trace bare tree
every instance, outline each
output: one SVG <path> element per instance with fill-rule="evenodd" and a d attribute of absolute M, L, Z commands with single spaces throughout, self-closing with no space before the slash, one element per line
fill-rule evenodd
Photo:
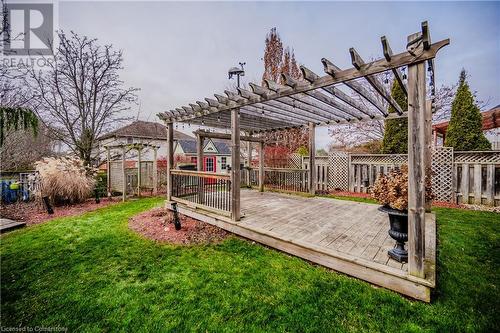
<path fill-rule="evenodd" d="M 328 132 L 334 141 L 331 146 L 337 149 L 343 148 L 352 148 L 353 146 L 373 141 L 382 140 L 384 135 L 384 120 L 374 120 L 369 122 L 360 122 L 343 125 L 336 125 L 329 128 Z M 386 101 L 366 80 L 359 80 L 358 82 L 381 104 L 386 110 L 388 106 Z M 367 109 L 371 109 L 375 112 L 377 112 L 369 102 L 358 94 L 353 92 L 352 92 L 351 96 Z M 386 79 L 382 75 L 378 75 L 379 79 L 382 81 Z"/>
<path fill-rule="evenodd" d="M 38 135 L 35 136 L 30 130 L 9 130 L 6 134 L 6 139 L 2 146 L 0 146 L 1 164 L 1 169 L 13 171 L 16 170 L 28 170 L 33 168 L 34 163 L 44 157 L 55 155 L 54 146 L 57 143 L 48 136 L 50 132 L 49 129 L 40 124 L 38 131 Z"/>
<path fill-rule="evenodd" d="M 136 88 L 124 88 L 119 76 L 123 61 L 122 51 L 115 50 L 112 45 L 99 45 L 96 39 L 78 35 L 72 31 L 68 36 L 63 32 L 58 32 L 59 45 L 54 54 L 54 61 L 47 61 L 48 70 L 38 71 L 32 68 L 28 70 L 29 81 L 34 99 L 33 108 L 48 128 L 54 129 L 51 134 L 57 139 L 65 143 L 89 165 L 95 154 L 99 154 L 95 149 L 97 138 L 119 121 L 124 119 L 121 115 L 137 100 Z"/>
<path fill-rule="evenodd" d="M 277 32 L 276 28 L 272 28 L 270 32 L 266 35 L 264 55 L 264 72 L 262 77 L 263 85 L 266 78 L 273 81 L 282 83 L 281 74 L 287 74 L 296 79 L 301 79 L 302 75 L 295 58 L 294 51 L 288 47 L 284 48 L 280 37 Z M 290 153 L 295 152 L 301 147 L 306 148 L 309 136 L 307 128 L 299 128 L 297 129 L 282 130 L 275 132 L 269 132 L 262 135 L 274 146 L 285 147 Z"/>

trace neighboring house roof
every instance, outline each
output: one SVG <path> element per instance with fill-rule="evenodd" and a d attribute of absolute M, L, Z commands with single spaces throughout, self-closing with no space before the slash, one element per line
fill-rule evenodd
<path fill-rule="evenodd" d="M 180 145 L 182 149 L 185 154 L 196 154 L 197 150 L 196 140 L 177 140 L 178 144 Z"/>
<path fill-rule="evenodd" d="M 498 105 L 485 112 L 481 112 L 482 120 L 482 130 L 484 131 L 500 127 L 500 105 Z M 433 129 L 440 133 L 446 133 L 448 125 L 449 125 L 449 121 L 445 121 L 437 124 L 432 125 Z"/>
<path fill-rule="evenodd" d="M 167 127 L 160 123 L 143 121 L 138 120 L 133 122 L 130 124 L 117 129 L 100 137 L 99 140 L 102 140 L 114 137 L 124 137 L 143 138 L 150 139 L 167 140 Z M 179 140 L 181 139 L 186 140 L 192 140 L 193 137 L 178 131 L 174 131 L 174 139 Z"/>
<path fill-rule="evenodd" d="M 213 142 L 217 149 L 219 154 L 229 155 L 231 154 L 231 150 L 230 149 L 226 142 L 220 141 L 213 141 Z"/>
<path fill-rule="evenodd" d="M 196 140 L 179 140 L 177 141 L 180 146 L 181 146 L 182 150 L 185 154 L 196 154 L 197 146 Z M 223 155 L 230 155 L 231 153 L 230 147 L 228 146 L 226 142 L 221 141 L 217 141 L 211 140 L 217 150 L 217 153 Z M 204 148 L 209 144 L 210 140 L 205 140 L 205 143 Z"/>

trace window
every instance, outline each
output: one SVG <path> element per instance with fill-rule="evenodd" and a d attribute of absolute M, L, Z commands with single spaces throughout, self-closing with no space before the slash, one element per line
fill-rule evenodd
<path fill-rule="evenodd" d="M 127 144 L 132 144 L 133 142 L 133 138 L 132 137 L 128 137 L 127 140 Z"/>
<path fill-rule="evenodd" d="M 222 170 L 226 170 L 227 168 L 227 159 L 224 155 L 222 158 L 221 156 L 221 168 Z"/>
<path fill-rule="evenodd" d="M 214 157 L 209 157 L 205 158 L 205 171 L 210 172 L 214 172 Z"/>

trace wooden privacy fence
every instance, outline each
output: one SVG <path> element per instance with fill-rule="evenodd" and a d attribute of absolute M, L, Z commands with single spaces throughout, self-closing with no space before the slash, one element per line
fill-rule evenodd
<path fill-rule="evenodd" d="M 327 191 L 329 188 L 329 156 L 316 156 L 315 160 L 316 174 L 315 172 L 316 180 L 316 191 Z M 302 168 L 308 171 L 309 167 L 309 157 L 304 157 L 302 161 Z"/>
<path fill-rule="evenodd" d="M 455 183 L 456 201 L 463 203 L 470 203 L 500 206 L 500 151 L 495 152 L 455 152 L 454 156 L 453 167 Z"/>
<path fill-rule="evenodd" d="M 172 180 L 172 197 L 175 201 L 187 204 L 188 206 L 197 207 L 210 210 L 225 215 L 230 215 L 231 211 L 231 182 L 229 174 L 220 174 L 208 172 L 177 170 L 171 170 Z"/>
<path fill-rule="evenodd" d="M 471 203 L 500 206 L 500 151 L 472 152 L 454 152 L 452 147 L 437 147 L 432 150 L 432 178 L 433 190 L 437 201 L 443 201 L 461 203 Z M 407 154 L 351 154 L 343 152 L 334 152 L 329 155 L 328 162 L 328 190 L 339 190 L 355 192 L 368 193 L 373 185 L 379 174 L 385 174 L 407 162 Z M 322 165 L 324 160 L 316 158 L 316 165 Z M 320 172 L 318 168 L 318 190 L 320 185 Z"/>

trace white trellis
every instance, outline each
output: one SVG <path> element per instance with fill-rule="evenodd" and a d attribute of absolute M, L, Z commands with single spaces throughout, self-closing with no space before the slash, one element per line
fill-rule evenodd
<path fill-rule="evenodd" d="M 338 189 L 346 191 L 349 187 L 349 154 L 345 152 L 332 152 L 329 156 L 329 189 L 332 190 Z"/>
<path fill-rule="evenodd" d="M 432 151 L 432 188 L 435 196 L 435 200 L 449 202 L 453 201 L 453 147 L 435 147 Z"/>

